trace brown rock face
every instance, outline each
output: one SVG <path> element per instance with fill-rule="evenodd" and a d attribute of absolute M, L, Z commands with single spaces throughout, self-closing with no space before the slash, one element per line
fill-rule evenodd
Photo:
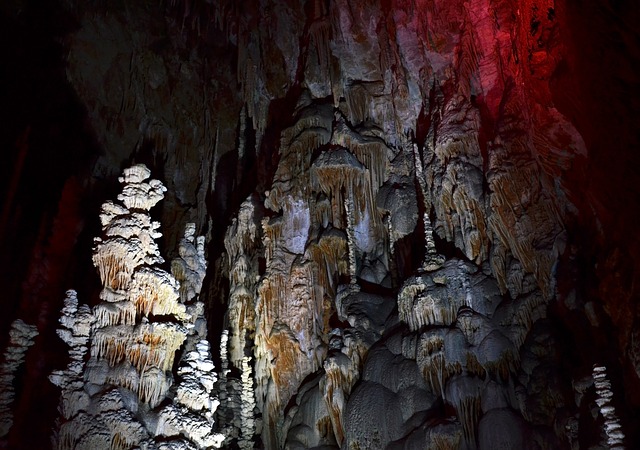
<path fill-rule="evenodd" d="M 81 111 L 70 125 L 84 130 L 86 162 L 59 174 L 56 220 L 48 208 L 20 213 L 29 179 L 41 173 L 36 159 L 51 131 L 15 120 L 10 142 L 16 149 L 0 225 L 3 251 L 17 248 L 12 239 L 42 254 L 20 258 L 18 267 L 32 283 L 5 282 L 21 302 L 11 310 L 39 325 L 40 336 L 52 335 L 64 291 L 73 277 L 89 279 L 78 287 L 80 297 L 104 301 L 93 310 L 108 333 L 88 344 L 94 359 L 158 367 L 163 386 L 144 386 L 160 402 L 170 390 L 173 356 L 188 352 L 181 339 L 144 332 L 138 318 L 191 315 L 176 299 L 201 290 L 220 379 L 206 390 L 221 399 L 214 423 L 225 448 L 299 449 L 492 448 L 588 448 L 600 445 L 636 446 L 640 403 L 640 344 L 638 300 L 640 243 L 636 217 L 640 207 L 637 179 L 637 75 L 632 65 L 639 61 L 637 8 L 595 2 L 582 8 L 567 1 L 538 0 L 216 1 L 193 0 L 112 5 L 71 5 L 51 7 L 71 24 L 54 36 L 64 45 L 64 70 L 57 73 Z M 111 223 L 94 258 L 99 274 L 87 271 L 87 238 L 98 226 L 94 218 L 123 167 L 144 162 L 168 189 L 141 182 L 129 171 L 124 198 L 128 228 L 137 230 L 135 243 L 116 219 L 125 213 L 106 203 L 101 220 Z M 38 340 L 27 358 L 23 384 L 16 391 L 16 418 L 6 443 L 25 448 L 36 444 L 21 435 L 34 416 L 29 385 L 65 363 L 48 356 Z M 183 285 L 162 291 L 164 269 L 138 269 L 163 263 L 152 255 L 180 251 L 172 272 Z M 17 31 L 53 19 L 6 8 L 6 19 Z M 138 212 L 164 195 L 165 200 L 153 219 L 161 222 L 164 238 L 156 244 L 155 223 Z M 188 221 L 207 239 L 194 241 L 195 229 L 178 245 Z M 116 444 L 124 447 L 143 438 L 121 435 Z M 31 98 L 23 115 L 34 114 L 38 100 Z M 101 369 L 94 365 L 85 376 L 100 377 Z M 128 411 L 132 424 L 142 413 Z M 30 144 L 17 135 L 39 137 Z"/>

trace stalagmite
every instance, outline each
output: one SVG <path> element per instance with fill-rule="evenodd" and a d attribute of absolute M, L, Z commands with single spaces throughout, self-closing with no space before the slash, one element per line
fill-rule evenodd
<path fill-rule="evenodd" d="M 433 229 L 427 211 L 423 215 L 423 219 L 425 238 L 425 256 L 423 264 L 423 270 L 428 271 L 433 271 L 443 266 L 444 261 L 444 257 L 438 254 L 435 245 L 433 237 Z"/>
<path fill-rule="evenodd" d="M 191 301 L 200 293 L 206 272 L 207 266 L 207 262 L 205 256 L 205 236 L 195 236 L 196 228 L 194 223 L 189 223 L 185 226 L 184 235 L 180 242 L 178 251 L 179 257 L 173 260 L 171 264 L 171 272 L 173 276 L 179 284 L 180 299 L 183 304 Z"/>
<path fill-rule="evenodd" d="M 240 449 L 247 450 L 252 450 L 254 447 L 253 439 L 255 434 L 255 418 L 254 409 L 256 405 L 254 395 L 254 387 L 251 367 L 249 357 L 245 356 L 242 360 L 242 375 L 241 373 L 242 389 L 241 398 L 242 402 L 241 415 L 241 436 L 238 442 Z"/>
<path fill-rule="evenodd" d="M 203 340 L 196 344 L 196 350 L 190 352 L 183 358 L 182 363 L 178 370 L 179 381 L 177 385 L 175 401 L 162 409 L 159 413 L 158 425 L 156 435 L 166 437 L 182 435 L 192 442 L 195 448 L 220 448 L 224 439 L 224 434 L 213 432 L 214 420 L 213 418 L 220 401 L 212 395 L 213 388 L 216 381 L 214 366 L 210 358 L 209 345 L 207 341 Z"/>
<path fill-rule="evenodd" d="M 207 341 L 196 342 L 199 333 L 206 333 L 203 305 L 193 301 L 200 291 L 206 268 L 203 238 L 195 238 L 195 226 L 187 225 L 179 250 L 179 258 L 172 263 L 173 272 L 184 282 L 184 290 L 175 277 L 156 265 L 163 261 L 155 240 L 160 236 L 158 223 L 151 221 L 147 211 L 161 199 L 166 190 L 158 180 L 145 181 L 151 174 L 146 167 L 139 165 L 126 170 L 120 180 L 124 184 L 122 194 L 117 197 L 125 206 L 109 202 L 103 204 L 101 220 L 105 234 L 96 240 L 93 259 L 104 284 L 100 302 L 91 312 L 86 305 L 78 306 L 75 293 L 69 292 L 60 320 L 64 327 L 58 334 L 71 348 L 72 361 L 66 370 L 53 372 L 51 380 L 61 388 L 61 421 L 57 435 L 57 448 L 127 449 L 136 446 L 148 447 L 157 438 L 160 448 L 166 436 L 185 435 L 179 440 L 188 448 L 219 448 L 225 437 L 212 431 L 214 412 L 219 402 L 211 394 L 215 380 Z M 179 384 L 173 388 L 173 369 L 174 357 L 189 335 L 189 349 L 178 370 Z M 90 343 L 90 357 L 83 371 L 83 357 Z M 195 326 L 197 322 L 204 322 L 204 331 Z M 138 416 L 138 410 L 148 411 L 142 416 Z M 158 411 L 159 405 L 169 402 Z"/>
<path fill-rule="evenodd" d="M 117 199 L 124 203 L 125 207 L 131 210 L 149 210 L 164 198 L 165 186 L 158 180 L 152 180 L 145 182 L 150 176 L 151 172 L 147 167 L 141 164 L 139 164 L 124 170 L 124 175 L 118 179 L 124 186 L 121 194 L 118 195 Z"/>
<path fill-rule="evenodd" d="M 423 168 L 422 160 L 419 154 L 418 147 L 414 143 L 413 148 L 414 159 L 416 170 L 416 177 L 422 193 L 424 210 L 423 217 L 423 221 L 425 240 L 425 254 L 422 267 L 425 272 L 433 271 L 439 269 L 444 264 L 445 258 L 437 253 L 433 236 L 433 230 L 429 216 L 431 208 L 431 201 L 429 192 L 426 186 L 426 180 Z"/>
<path fill-rule="evenodd" d="M 14 380 L 17 371 L 24 361 L 27 350 L 34 344 L 34 338 L 39 334 L 36 325 L 28 325 L 20 319 L 16 319 L 12 324 L 9 333 L 10 339 L 3 356 L 3 362 L 0 368 L 0 437 L 5 436 L 9 431 L 13 423 L 13 413 L 11 407 L 15 397 Z"/>
<path fill-rule="evenodd" d="M 255 309 L 257 284 L 258 262 L 255 254 L 259 241 L 260 230 L 258 224 L 258 213 L 255 198 L 249 197 L 242 204 L 237 218 L 234 218 L 225 236 L 224 242 L 228 260 L 230 284 L 227 315 L 230 329 L 230 361 L 238 367 L 240 367 L 246 344 L 246 335 L 252 333 L 255 329 Z"/>
<path fill-rule="evenodd" d="M 594 364 L 592 374 L 594 381 L 597 397 L 596 402 L 604 419 L 604 432 L 606 436 L 606 443 L 603 442 L 603 446 L 611 449 L 622 450 L 624 449 L 625 434 L 623 433 L 621 425 L 615 411 L 615 407 L 611 404 L 613 395 L 611 384 L 606 375 L 606 367 Z"/>
<path fill-rule="evenodd" d="M 353 214 L 353 203 L 350 198 L 346 198 L 344 206 L 347 218 L 347 238 L 349 253 L 349 264 L 350 286 L 353 290 L 359 289 L 357 281 L 357 259 L 355 242 L 354 231 L 355 222 Z"/>
<path fill-rule="evenodd" d="M 68 420 L 87 407 L 89 403 L 89 397 L 84 388 L 84 359 L 87 352 L 90 334 L 93 323 L 96 319 L 91 310 L 86 304 L 78 305 L 77 292 L 69 290 L 64 301 L 64 306 L 59 320 L 62 326 L 57 332 L 60 337 L 69 347 L 70 360 L 65 370 L 54 371 L 49 378 L 51 382 L 61 388 L 61 399 L 59 409 L 63 420 Z"/>

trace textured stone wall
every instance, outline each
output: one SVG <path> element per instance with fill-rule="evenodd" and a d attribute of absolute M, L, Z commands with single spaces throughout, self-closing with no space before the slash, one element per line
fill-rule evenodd
<path fill-rule="evenodd" d="M 606 413 L 598 412 L 599 382 L 592 367 L 605 367 L 625 446 L 632 448 L 640 398 L 640 338 L 637 334 L 638 237 L 633 224 L 640 197 L 632 180 L 634 100 L 615 100 L 638 79 L 630 68 L 639 55 L 632 27 L 633 10 L 599 4 L 580 11 L 572 2 L 495 0 L 282 1 L 266 0 L 206 2 L 200 0 L 86 5 L 72 2 L 60 7 L 75 25 L 64 33 L 64 77 L 83 111 L 82 119 L 100 153 L 76 175 L 84 191 L 68 181 L 56 218 L 52 239 L 44 231 L 37 246 L 54 249 L 32 264 L 31 275 L 45 285 L 61 277 L 43 267 L 63 257 L 92 225 L 78 205 L 102 201 L 123 167 L 145 162 L 168 188 L 161 208 L 153 218 L 163 225 L 162 247 L 184 258 L 174 269 L 176 279 L 208 266 L 201 296 L 209 320 L 211 349 L 222 344 L 219 381 L 213 389 L 223 402 L 216 414 L 228 447 L 253 448 L 588 448 L 606 440 Z M 206 237 L 197 243 L 178 245 L 187 221 Z M 618 44 L 606 54 L 598 37 L 607 35 Z M 602 85 L 590 103 L 589 80 Z M 79 252 L 69 259 L 76 265 L 88 264 Z M 598 58 L 621 68 L 598 68 Z M 620 159 L 606 157 L 608 144 Z M 96 296 L 88 284 L 84 297 Z M 63 305 L 48 301 L 55 313 Z"/>

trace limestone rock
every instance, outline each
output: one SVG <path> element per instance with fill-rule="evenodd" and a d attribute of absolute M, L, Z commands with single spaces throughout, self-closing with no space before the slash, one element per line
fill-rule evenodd
<path fill-rule="evenodd" d="M 219 401 L 212 395 L 215 376 L 207 342 L 202 341 L 186 355 L 177 373 L 180 378 L 177 387 L 172 388 L 174 358 L 197 320 L 204 320 L 202 308 L 191 307 L 200 317 L 192 318 L 180 299 L 180 284 L 172 275 L 156 265 L 162 261 L 155 239 L 159 237 L 158 224 L 151 221 L 146 211 L 162 199 L 165 188 L 158 180 L 145 181 L 151 174 L 145 166 L 138 165 L 125 170 L 120 180 L 125 185 L 119 198 L 125 206 L 108 202 L 103 206 L 101 218 L 105 237 L 97 240 L 93 258 L 104 285 L 100 303 L 91 310 L 85 305 L 79 306 L 75 292 L 69 291 L 60 321 L 63 326 L 58 335 L 70 346 L 71 361 L 66 370 L 53 372 L 51 380 L 62 388 L 60 425 L 55 440 L 58 448 L 113 448 L 148 447 L 156 439 L 162 441 L 167 437 L 183 435 L 187 440 L 178 446 L 198 448 L 219 447 L 225 437 L 212 431 L 214 413 Z M 174 266 L 187 285 L 183 301 L 191 301 L 200 290 L 206 266 L 202 239 L 196 245 L 193 226 L 187 228 L 180 250 L 181 258 Z M 90 348 L 90 356 L 85 366 L 84 356 Z"/>
<path fill-rule="evenodd" d="M 19 367 L 23 364 L 27 350 L 34 344 L 34 339 L 38 334 L 37 326 L 27 324 L 19 318 L 13 322 L 9 333 L 10 339 L 3 356 L 3 362 L 0 368 L 0 386 L 1 390 L 0 399 L 0 437 L 5 436 L 9 431 L 13 423 L 13 415 L 11 407 L 15 396 L 14 380 Z"/>

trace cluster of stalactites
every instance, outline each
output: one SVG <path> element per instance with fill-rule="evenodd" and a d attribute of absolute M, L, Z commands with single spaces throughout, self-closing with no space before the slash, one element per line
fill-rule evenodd
<path fill-rule="evenodd" d="M 346 203 L 345 194 L 349 197 L 354 206 L 353 211 L 355 221 L 359 221 L 366 208 L 369 212 L 374 210 L 372 202 L 374 197 L 368 169 L 358 161 L 356 157 L 345 148 L 327 150 L 320 154 L 311 167 L 311 183 L 315 191 L 324 193 L 331 199 L 332 211 L 332 223 L 339 228 L 345 228 L 345 216 L 343 209 Z"/>
<path fill-rule="evenodd" d="M 117 389 L 111 389 L 98 397 L 92 404 L 89 413 L 89 408 L 79 410 L 73 419 L 62 424 L 55 439 L 57 442 L 56 449 L 61 450 L 87 449 L 106 450 L 124 450 L 136 447 L 143 447 L 152 448 L 148 432 L 127 408 L 121 392 Z"/>
<path fill-rule="evenodd" d="M 86 304 L 78 305 L 77 292 L 70 290 L 67 294 L 59 321 L 63 327 L 57 330 L 60 337 L 69 347 L 70 360 L 66 369 L 54 371 L 49 378 L 53 383 L 61 388 L 59 427 L 53 437 L 54 447 L 60 450 L 70 450 L 78 448 L 107 449 L 127 449 L 148 439 L 148 433 L 127 408 L 121 393 L 118 389 L 108 390 L 92 398 L 85 382 L 85 366 L 84 359 L 88 349 L 88 343 L 94 331 L 95 315 Z M 101 374 L 106 376 L 105 370 Z"/>
<path fill-rule="evenodd" d="M 401 289 L 398 298 L 399 318 L 408 325 L 414 336 L 403 340 L 402 353 L 407 358 L 415 360 L 425 381 L 433 393 L 455 408 L 462 427 L 464 440 L 469 448 L 474 448 L 479 435 L 478 425 L 485 408 L 494 409 L 513 405 L 506 402 L 492 404 L 494 398 L 509 398 L 508 392 L 512 377 L 520 369 L 520 348 L 529 329 L 537 301 L 522 299 L 496 310 L 501 299 L 497 284 L 469 264 L 454 260 L 448 260 L 441 269 L 409 279 Z M 487 390 L 488 383 L 501 394 L 496 397 Z"/>
<path fill-rule="evenodd" d="M 359 368 L 357 364 L 343 352 L 337 352 L 326 358 L 323 364 L 325 372 L 325 376 L 320 380 L 320 387 L 329 415 L 334 435 L 339 445 L 341 445 L 345 437 L 344 423 L 343 414 L 346 407 L 346 403 L 353 387 L 359 376 Z"/>
<path fill-rule="evenodd" d="M 3 356 L 3 362 L 0 366 L 0 437 L 5 436 L 9 431 L 13 423 L 13 415 L 11 407 L 15 395 L 14 382 L 16 372 L 20 366 L 24 361 L 27 350 L 34 344 L 34 339 L 38 334 L 36 326 L 27 324 L 20 319 L 16 319 L 12 324 L 9 332 L 10 340 Z"/>
<path fill-rule="evenodd" d="M 427 286 L 421 278 L 413 278 L 406 281 L 398 296 L 398 306 L 400 319 L 407 324 L 412 331 L 416 331 L 425 326 L 432 325 L 436 325 L 449 326 L 455 321 L 458 308 L 464 304 L 464 298 L 446 298 L 430 293 Z"/>
<path fill-rule="evenodd" d="M 151 367 L 156 367 L 164 371 L 170 370 L 173 364 L 173 354 L 182 344 L 185 338 L 186 331 L 183 326 L 172 323 L 152 323 L 146 322 L 134 326 L 124 325 L 116 325 L 97 329 L 93 334 L 91 356 L 97 359 L 106 359 L 111 367 L 115 367 L 121 364 L 132 365 L 141 375 Z"/>

